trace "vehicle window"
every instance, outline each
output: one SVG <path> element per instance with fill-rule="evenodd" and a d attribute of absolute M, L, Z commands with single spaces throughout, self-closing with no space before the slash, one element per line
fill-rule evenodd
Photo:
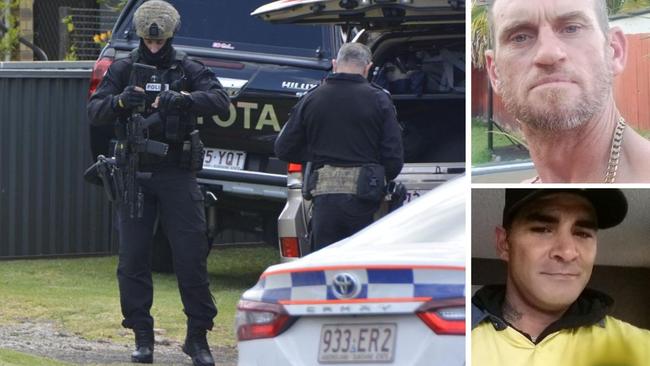
<path fill-rule="evenodd" d="M 248 0 L 226 1 L 202 0 L 169 0 L 179 12 L 182 20 L 180 29 L 175 38 L 175 43 L 193 46 L 271 53 L 309 57 L 316 57 L 318 49 L 322 52 L 321 57 L 330 57 L 325 44 L 324 26 L 294 25 L 274 25 L 250 16 L 251 12 L 261 5 L 268 3 L 268 0 Z M 117 33 L 122 34 L 131 27 L 131 19 Z"/>

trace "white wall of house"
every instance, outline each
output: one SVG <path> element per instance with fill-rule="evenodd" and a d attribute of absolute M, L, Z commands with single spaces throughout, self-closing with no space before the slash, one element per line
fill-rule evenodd
<path fill-rule="evenodd" d="M 625 34 L 639 34 L 650 33 L 650 11 L 643 14 L 635 15 L 628 17 L 610 20 L 610 26 L 618 26 L 623 30 Z"/>

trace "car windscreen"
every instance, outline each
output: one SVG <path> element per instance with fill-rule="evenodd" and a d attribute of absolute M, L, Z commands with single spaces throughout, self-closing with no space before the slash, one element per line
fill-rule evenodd
<path fill-rule="evenodd" d="M 169 0 L 181 15 L 181 26 L 175 37 L 175 44 L 220 49 L 270 53 L 308 57 L 317 57 L 317 49 L 322 57 L 331 57 L 328 51 L 328 46 L 324 44 L 327 40 L 323 26 L 295 25 L 272 25 L 249 15 L 253 10 L 269 1 L 267 0 L 235 0 L 226 1 L 204 0 Z M 128 19 L 118 30 L 118 34 L 126 34 L 131 27 L 132 20 Z"/>

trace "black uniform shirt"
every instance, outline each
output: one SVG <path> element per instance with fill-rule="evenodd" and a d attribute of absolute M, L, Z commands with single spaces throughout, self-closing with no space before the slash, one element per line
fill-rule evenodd
<path fill-rule="evenodd" d="M 185 57 L 180 61 L 182 71 L 188 82 L 186 91 L 191 92 L 193 101 L 191 112 L 200 115 L 227 115 L 230 101 L 227 95 L 212 71 L 200 63 Z M 122 92 L 129 83 L 133 60 L 130 56 L 117 60 L 112 64 L 96 90 L 91 97 L 88 104 L 88 114 L 91 124 L 100 125 L 114 123 L 117 118 L 122 117 L 122 114 L 128 114 L 128 111 L 121 112 L 113 110 L 112 97 Z"/>
<path fill-rule="evenodd" d="M 125 120 L 131 112 L 120 108 L 114 108 L 113 96 L 120 94 L 128 85 L 134 60 L 130 57 L 124 57 L 112 63 L 96 90 L 90 98 L 87 108 L 88 115 L 91 125 L 91 134 L 94 156 L 98 153 L 104 153 L 108 146 L 108 140 L 112 137 L 105 134 L 112 134 L 112 127 L 118 119 Z M 193 102 L 189 112 L 198 115 L 205 115 L 209 116 L 216 115 L 223 119 L 228 118 L 230 101 L 226 93 L 212 71 L 200 63 L 185 56 L 180 60 L 173 62 L 170 67 L 179 67 L 173 74 L 184 75 L 186 81 L 184 90 L 190 92 Z M 175 59 L 175 51 L 172 59 Z"/>
<path fill-rule="evenodd" d="M 331 164 L 357 166 L 368 163 L 378 163 L 385 167 L 387 179 L 392 180 L 398 175 L 403 165 L 403 149 L 400 129 L 396 119 L 396 110 L 388 92 L 377 86 L 368 82 L 362 75 L 338 73 L 327 77 L 321 85 L 308 92 L 295 106 L 288 121 L 275 142 L 275 153 L 282 160 L 296 162 L 312 161 L 316 165 Z"/>

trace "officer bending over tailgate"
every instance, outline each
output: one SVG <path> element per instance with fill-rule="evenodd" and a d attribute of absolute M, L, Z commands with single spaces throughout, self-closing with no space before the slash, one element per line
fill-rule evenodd
<path fill-rule="evenodd" d="M 385 194 L 385 183 L 397 177 L 403 165 L 403 149 L 400 130 L 396 117 L 396 110 L 388 92 L 367 80 L 368 72 L 372 66 L 370 49 L 363 44 L 350 43 L 342 46 L 333 65 L 334 73 L 326 78 L 321 85 L 313 89 L 303 96 L 293 109 L 289 120 L 280 133 L 275 143 L 275 153 L 282 160 L 294 162 L 310 162 L 311 168 L 305 172 L 304 192 L 307 198 L 313 195 L 312 236 L 313 249 L 317 250 L 353 234 L 370 224 Z"/>
<path fill-rule="evenodd" d="M 126 121 L 138 106 L 144 106 L 143 118 L 160 118 L 159 123 L 153 124 L 147 132 L 151 139 L 169 144 L 168 154 L 163 157 L 141 153 L 139 170 L 153 173 L 151 178 L 137 181 L 143 196 L 141 217 L 133 217 L 123 205 L 118 205 L 117 216 L 120 243 L 117 273 L 124 327 L 134 329 L 136 348 L 131 357 L 132 362 L 152 364 L 154 346 L 153 319 L 150 313 L 153 296 L 151 272 L 151 260 L 154 223 L 158 218 L 171 244 L 174 267 L 187 320 L 187 336 L 182 350 L 191 357 L 194 365 L 215 365 L 206 338 L 206 330 L 211 330 L 217 311 L 209 287 L 206 265 L 206 258 L 209 250 L 206 232 L 203 197 L 196 180 L 196 171 L 202 167 L 202 144 L 190 143 L 189 133 L 196 134 L 195 115 L 228 115 L 229 99 L 211 70 L 172 47 L 173 36 L 180 26 L 180 17 L 176 9 L 165 1 L 151 0 L 141 5 L 134 15 L 134 24 L 141 43 L 128 57 L 116 60 L 109 69 L 88 104 L 88 113 L 91 123 L 96 126 L 114 124 L 117 139 L 124 138 Z M 155 74 L 146 84 L 147 93 L 134 82 L 134 62 L 156 67 Z M 161 92 L 151 97 L 149 90 Z"/>

